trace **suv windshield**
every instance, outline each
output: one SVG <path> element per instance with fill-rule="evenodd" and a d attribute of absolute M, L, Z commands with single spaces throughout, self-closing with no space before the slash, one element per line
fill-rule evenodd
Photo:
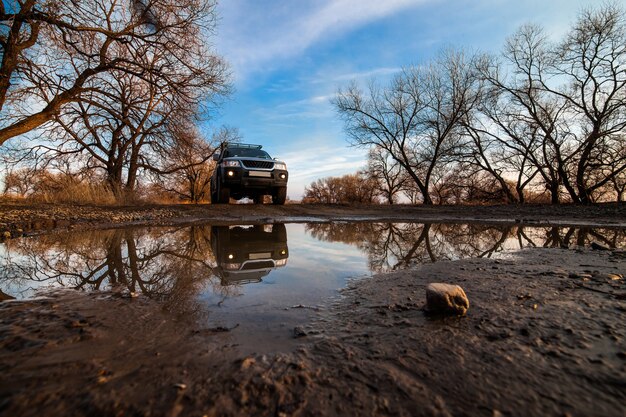
<path fill-rule="evenodd" d="M 233 157 L 250 157 L 257 158 L 272 159 L 265 151 L 258 149 L 242 148 L 228 147 L 224 152 L 224 158 Z"/>

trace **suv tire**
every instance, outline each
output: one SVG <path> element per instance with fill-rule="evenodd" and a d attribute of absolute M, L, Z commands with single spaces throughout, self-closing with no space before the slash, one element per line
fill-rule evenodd
<path fill-rule="evenodd" d="M 230 198 L 230 189 L 226 187 L 225 187 L 220 183 L 218 181 L 217 193 L 216 191 L 217 197 L 217 203 L 220 204 L 229 204 Z"/>
<path fill-rule="evenodd" d="M 287 188 L 285 187 L 277 187 L 274 191 L 274 192 L 272 196 L 272 203 L 275 205 L 284 205 L 286 200 L 287 194 Z"/>

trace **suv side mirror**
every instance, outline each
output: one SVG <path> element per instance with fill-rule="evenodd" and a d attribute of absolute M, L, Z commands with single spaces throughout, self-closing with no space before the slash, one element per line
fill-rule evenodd
<path fill-rule="evenodd" d="M 214 153 L 212 157 L 213 161 L 218 161 L 220 157 L 220 154 L 218 153 Z"/>

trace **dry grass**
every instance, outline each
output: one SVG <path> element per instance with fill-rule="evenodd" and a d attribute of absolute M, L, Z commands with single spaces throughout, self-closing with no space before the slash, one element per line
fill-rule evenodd
<path fill-rule="evenodd" d="M 105 205 L 115 205 L 120 203 L 116 198 L 110 187 L 105 184 L 92 184 L 81 182 L 76 182 L 71 180 L 61 186 L 46 190 L 40 193 L 33 194 L 30 198 L 33 202 L 48 203 L 82 204 Z"/>

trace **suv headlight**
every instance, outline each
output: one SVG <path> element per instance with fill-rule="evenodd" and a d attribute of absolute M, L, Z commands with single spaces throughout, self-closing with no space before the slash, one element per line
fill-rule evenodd
<path fill-rule="evenodd" d="M 287 168 L 285 163 L 275 163 L 274 165 L 274 169 L 283 170 L 287 170 Z"/>
<path fill-rule="evenodd" d="M 240 162 L 236 160 L 225 160 L 224 162 L 223 160 L 223 165 L 227 167 L 238 167 L 240 166 Z"/>

